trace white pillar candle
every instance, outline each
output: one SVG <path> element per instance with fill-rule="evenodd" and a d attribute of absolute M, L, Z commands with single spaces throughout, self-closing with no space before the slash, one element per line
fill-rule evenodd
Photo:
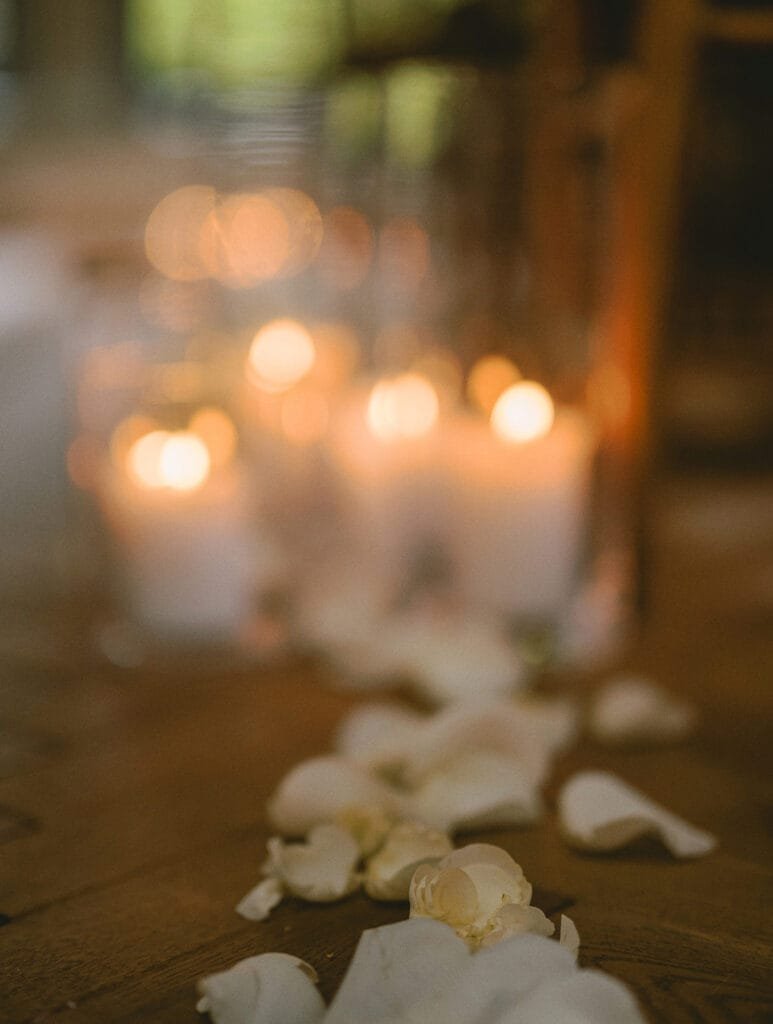
<path fill-rule="evenodd" d="M 453 561 L 462 595 L 471 606 L 500 613 L 513 620 L 537 622 L 555 621 L 563 615 L 576 590 L 587 530 L 591 462 L 593 454 L 593 433 L 587 420 L 579 411 L 560 407 L 555 414 L 548 395 L 540 386 L 525 381 L 508 389 L 494 407 L 490 422 L 468 416 L 459 416 L 452 429 L 449 453 L 456 491 L 453 537 Z"/>
<path fill-rule="evenodd" d="M 397 588 L 411 579 L 422 551 L 437 540 L 445 506 L 442 469 L 440 462 L 439 407 L 437 394 L 427 379 L 418 374 L 404 374 L 397 377 L 380 381 L 366 394 L 358 393 L 345 403 L 331 431 L 330 444 L 331 455 L 343 485 L 346 510 L 352 523 L 356 555 L 370 571 L 379 573 Z"/>
<path fill-rule="evenodd" d="M 101 490 L 102 508 L 116 541 L 121 586 L 130 619 L 154 635 L 194 640 L 224 640 L 232 638 L 249 617 L 254 593 L 259 552 L 250 527 L 242 468 L 235 463 L 213 471 L 206 444 L 192 431 L 169 432 L 157 430 L 140 437 L 129 449 L 124 462 L 110 466 Z"/>

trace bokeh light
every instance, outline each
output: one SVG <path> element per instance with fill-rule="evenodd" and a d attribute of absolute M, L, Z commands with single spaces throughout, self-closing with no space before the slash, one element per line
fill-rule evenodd
<path fill-rule="evenodd" d="M 389 441 L 422 437 L 430 433 L 438 421 L 439 403 L 437 394 L 431 383 L 420 374 L 409 373 L 378 382 L 371 391 L 367 409 L 367 422 L 373 433 L 381 439 Z"/>
<path fill-rule="evenodd" d="M 127 465 L 131 476 L 139 486 L 151 489 L 168 489 L 184 492 L 194 491 L 203 485 L 210 473 L 210 459 L 207 447 L 203 440 L 189 431 L 172 432 L 156 430 L 136 440 L 127 453 Z"/>
<path fill-rule="evenodd" d="M 243 288 L 276 277 L 288 259 L 290 248 L 290 227 L 283 211 L 265 194 L 244 193 L 227 196 L 211 211 L 202 225 L 199 242 L 199 253 L 209 275 L 230 287 Z"/>
<path fill-rule="evenodd" d="M 319 390 L 306 386 L 302 386 L 287 394 L 282 401 L 281 416 L 281 424 L 284 435 L 290 442 L 299 446 L 308 446 L 322 439 L 327 430 L 330 418 L 330 410 L 328 400 Z"/>
<path fill-rule="evenodd" d="M 492 354 L 483 357 L 476 362 L 469 373 L 466 390 L 469 401 L 487 416 L 490 415 L 498 399 L 505 390 L 521 379 L 521 375 L 515 364 L 504 356 Z"/>
<path fill-rule="evenodd" d="M 163 198 L 150 214 L 145 229 L 145 249 L 148 260 L 164 276 L 177 281 L 194 281 L 207 278 L 209 270 L 202 256 L 200 242 L 203 226 L 215 209 L 216 193 L 212 187 L 203 185 L 189 185 L 176 190 Z"/>
<path fill-rule="evenodd" d="M 491 413 L 491 425 L 496 434 L 505 441 L 526 442 L 536 439 L 548 433 L 554 421 L 554 404 L 547 390 L 536 382 L 522 381 L 511 386 L 499 397 Z"/>
<path fill-rule="evenodd" d="M 288 234 L 286 254 L 276 272 L 277 276 L 284 278 L 295 276 L 301 272 L 317 257 L 324 235 L 324 225 L 321 213 L 317 205 L 311 197 L 302 191 L 290 188 L 271 188 L 262 193 L 263 200 L 270 203 L 280 212 L 286 223 Z"/>
<path fill-rule="evenodd" d="M 275 393 L 284 391 L 296 384 L 308 374 L 315 362 L 315 346 L 310 333 L 299 323 L 290 319 L 281 319 L 270 322 L 260 329 L 255 336 L 248 354 L 248 375 L 261 390 Z"/>

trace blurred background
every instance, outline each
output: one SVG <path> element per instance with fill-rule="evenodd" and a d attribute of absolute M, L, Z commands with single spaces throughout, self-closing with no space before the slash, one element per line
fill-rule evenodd
<path fill-rule="evenodd" d="M 226 576 L 249 558 L 252 576 L 221 594 L 221 621 L 235 625 L 243 588 L 275 596 L 273 564 L 294 581 L 341 549 L 378 548 L 391 567 L 416 518 L 443 516 L 401 483 L 413 471 L 389 463 L 390 524 L 411 507 L 398 538 L 372 537 L 347 515 L 356 506 L 369 523 L 383 514 L 384 485 L 364 479 L 346 413 L 359 390 L 406 373 L 432 382 L 439 409 L 490 407 L 517 376 L 541 383 L 559 407 L 579 409 L 593 427 L 592 482 L 582 496 L 583 546 L 592 533 L 593 570 L 582 568 L 584 591 L 611 588 L 628 617 L 644 606 L 653 500 L 658 487 L 682 487 L 688 496 L 675 527 L 691 538 L 725 545 L 740 533 L 753 537 L 759 601 L 773 608 L 770 536 L 773 457 L 773 202 L 773 4 L 713 0 L 67 0 L 0 0 L 0 594 L 9 608 L 74 597 L 91 608 L 113 592 L 116 573 L 157 625 L 180 594 L 156 594 L 147 565 L 186 529 Z M 142 509 L 117 480 L 129 465 L 139 488 L 156 486 L 133 446 L 158 432 L 206 437 L 208 472 L 231 473 L 200 513 Z M 430 475 L 469 447 L 450 427 L 422 472 Z M 502 358 L 491 399 L 479 397 L 474 371 L 486 355 Z M 394 586 L 402 594 L 438 568 L 424 549 Z M 525 618 L 567 617 L 564 598 L 518 611 Z M 261 329 L 278 323 L 285 332 L 275 356 L 256 344 Z M 211 595 L 214 570 L 199 560 L 187 572 Z M 193 610 L 181 625 L 196 633 L 213 625 Z M 165 520 L 165 532 L 148 540 L 147 517 Z"/>

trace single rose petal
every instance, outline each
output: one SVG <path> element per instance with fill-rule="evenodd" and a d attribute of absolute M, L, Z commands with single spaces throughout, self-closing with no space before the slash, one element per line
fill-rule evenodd
<path fill-rule="evenodd" d="M 410 882 L 416 868 L 422 863 L 435 863 L 451 851 L 454 847 L 447 834 L 413 822 L 404 822 L 395 826 L 389 834 L 383 848 L 368 861 L 365 874 L 364 885 L 367 894 L 374 899 L 387 901 L 408 899 Z"/>
<path fill-rule="evenodd" d="M 466 945 L 443 923 L 425 919 L 412 919 L 363 932 L 348 970 L 325 1018 L 325 1024 L 378 1024 L 402 1021 L 411 1008 L 420 1001 L 440 999 L 467 965 L 470 955 Z"/>
<path fill-rule="evenodd" d="M 556 980 L 550 980 L 538 986 L 511 1010 L 496 1018 L 494 1024 L 575 1024 L 646 1024 L 633 996 L 623 983 L 612 977 L 599 971 L 587 969 L 578 971 Z"/>
<path fill-rule="evenodd" d="M 267 805 L 268 817 L 279 832 L 287 836 L 302 836 L 317 824 L 333 821 L 340 813 L 353 806 L 379 806 L 388 811 L 396 810 L 400 804 L 399 794 L 389 786 L 371 776 L 362 768 L 334 755 L 326 755 L 306 760 L 295 766 L 282 780 Z"/>
<path fill-rule="evenodd" d="M 208 1012 L 215 1024 L 316 1024 L 324 1017 L 325 1005 L 315 985 L 317 978 L 312 967 L 296 957 L 280 953 L 269 953 L 242 960 L 226 971 L 203 978 L 196 984 L 200 998 L 195 1008 L 201 1013 Z"/>
<path fill-rule="evenodd" d="M 415 745 L 420 742 L 421 731 L 426 721 L 426 717 L 395 704 L 374 703 L 358 706 L 344 719 L 338 730 L 335 742 L 336 750 L 341 756 L 372 770 L 393 769 L 402 765 Z"/>
<path fill-rule="evenodd" d="M 494 751 L 474 751 L 461 754 L 444 768 L 433 773 L 405 802 L 406 812 L 412 817 L 430 826 L 450 833 L 492 827 L 516 826 L 529 823 L 537 819 L 543 810 L 538 792 L 524 774 L 520 761 Z"/>
<path fill-rule="evenodd" d="M 287 844 L 275 837 L 268 841 L 269 866 L 272 876 L 279 878 L 288 892 L 303 899 L 316 902 L 331 902 L 346 896 L 359 886 L 359 878 L 355 870 L 360 856 L 359 846 L 349 832 L 335 824 L 322 824 L 309 831 L 308 842 Z"/>
<path fill-rule="evenodd" d="M 576 926 L 571 918 L 562 914 L 560 918 L 560 926 L 559 943 L 567 949 L 576 959 L 579 953 L 580 943 L 580 937 Z"/>
<path fill-rule="evenodd" d="M 612 774 L 598 771 L 586 771 L 575 775 L 563 786 L 558 799 L 559 818 L 562 830 L 569 844 L 584 850 L 606 851 L 617 850 L 643 835 L 653 835 L 660 839 L 675 857 L 694 857 L 704 855 L 715 848 L 717 839 L 708 833 L 692 826 L 653 801 Z"/>
<path fill-rule="evenodd" d="M 588 727 L 592 736 L 600 742 L 610 745 L 667 743 L 685 738 L 694 728 L 697 716 L 693 706 L 644 678 L 636 677 L 621 677 L 612 680 L 597 691 L 591 703 L 588 714 Z"/>
<path fill-rule="evenodd" d="M 248 920 L 259 921 L 265 920 L 269 915 L 272 909 L 280 903 L 284 894 L 282 883 L 278 878 L 272 876 L 264 879 L 244 896 L 235 909 L 238 914 Z"/>

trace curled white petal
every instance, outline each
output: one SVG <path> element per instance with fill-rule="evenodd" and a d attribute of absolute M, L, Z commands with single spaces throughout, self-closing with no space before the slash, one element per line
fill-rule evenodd
<path fill-rule="evenodd" d="M 289 836 L 302 836 L 317 824 L 333 821 L 338 814 L 353 806 L 364 805 L 380 806 L 388 811 L 399 808 L 400 799 L 396 791 L 371 775 L 363 768 L 335 755 L 326 755 L 306 760 L 294 767 L 282 780 L 267 805 L 269 820 L 280 833 Z"/>
<path fill-rule="evenodd" d="M 559 794 L 558 807 L 560 824 L 567 841 L 577 848 L 594 851 L 608 851 L 620 849 L 641 836 L 652 835 L 660 839 L 675 857 L 694 857 L 706 854 L 715 848 L 716 840 L 712 835 L 689 824 L 612 774 L 598 771 L 576 773 L 564 786 Z"/>
<path fill-rule="evenodd" d="M 580 938 L 579 933 L 572 919 L 562 914 L 560 920 L 559 943 L 564 946 L 576 959 L 579 953 L 580 943 Z"/>
<path fill-rule="evenodd" d="M 595 739 L 610 745 L 664 743 L 683 739 L 693 730 L 697 718 L 695 710 L 690 704 L 644 678 L 638 677 L 620 677 L 610 681 L 595 693 L 588 712 L 588 728 Z"/>
<path fill-rule="evenodd" d="M 507 904 L 490 918 L 486 929 L 480 940 L 481 947 L 491 946 L 511 937 L 529 933 L 547 937 L 553 936 L 556 927 L 544 914 L 539 908 L 529 905 Z"/>
<path fill-rule="evenodd" d="M 359 886 L 359 879 L 356 868 L 360 855 L 359 845 L 348 831 L 335 824 L 323 824 L 311 830 L 306 843 L 285 843 L 276 836 L 268 841 L 269 862 L 268 866 L 272 876 L 278 878 L 287 892 L 306 900 L 317 902 L 331 902 L 346 896 Z"/>
<path fill-rule="evenodd" d="M 417 868 L 411 881 L 409 893 L 411 917 L 430 917 L 444 922 L 454 928 L 457 934 L 476 949 L 488 935 L 494 941 L 522 931 L 539 930 L 537 919 L 529 915 L 516 915 L 521 924 L 513 920 L 512 927 L 508 927 L 507 916 L 500 917 L 507 906 L 527 907 L 531 899 L 532 889 L 521 868 L 503 849 L 486 844 L 472 844 L 453 852 L 434 865 L 425 864 Z M 531 922 L 534 928 L 525 926 Z"/>
<path fill-rule="evenodd" d="M 325 1024 L 381 1024 L 403 1021 L 412 1008 L 423 1000 L 438 1001 L 465 968 L 471 956 L 466 946 L 446 925 L 430 920 L 409 920 L 363 932 L 349 968 L 325 1018 Z"/>
<path fill-rule="evenodd" d="M 365 891 L 374 899 L 388 901 L 407 899 L 412 876 L 419 864 L 436 862 L 452 851 L 453 845 L 447 834 L 412 822 L 403 822 L 394 827 L 388 836 L 384 845 L 367 863 L 364 882 Z"/>
<path fill-rule="evenodd" d="M 520 826 L 536 820 L 543 810 L 538 791 L 524 773 L 522 764 L 513 758 L 494 751 L 487 752 L 479 750 L 458 755 L 455 759 L 428 777 L 406 800 L 406 809 L 410 816 L 430 826 L 450 833 L 488 827 Z"/>
<path fill-rule="evenodd" d="M 316 1024 L 324 1017 L 325 1005 L 316 987 L 316 974 L 311 966 L 296 957 L 280 953 L 270 953 L 242 960 L 226 971 L 206 977 L 196 984 L 200 999 L 196 1007 L 199 1012 L 208 1012 L 215 1024 Z"/>
<path fill-rule="evenodd" d="M 265 920 L 269 915 L 272 909 L 280 903 L 284 894 L 282 883 L 278 878 L 273 876 L 264 879 L 244 896 L 235 909 L 238 914 L 248 920 L 259 921 Z"/>
<path fill-rule="evenodd" d="M 647 1024 L 633 996 L 626 986 L 616 979 L 597 970 L 580 970 L 555 980 L 551 980 L 533 989 L 511 1012 L 498 1019 L 499 1024 L 585 1024 L 598 1024 L 603 1021 L 618 1024 Z"/>

